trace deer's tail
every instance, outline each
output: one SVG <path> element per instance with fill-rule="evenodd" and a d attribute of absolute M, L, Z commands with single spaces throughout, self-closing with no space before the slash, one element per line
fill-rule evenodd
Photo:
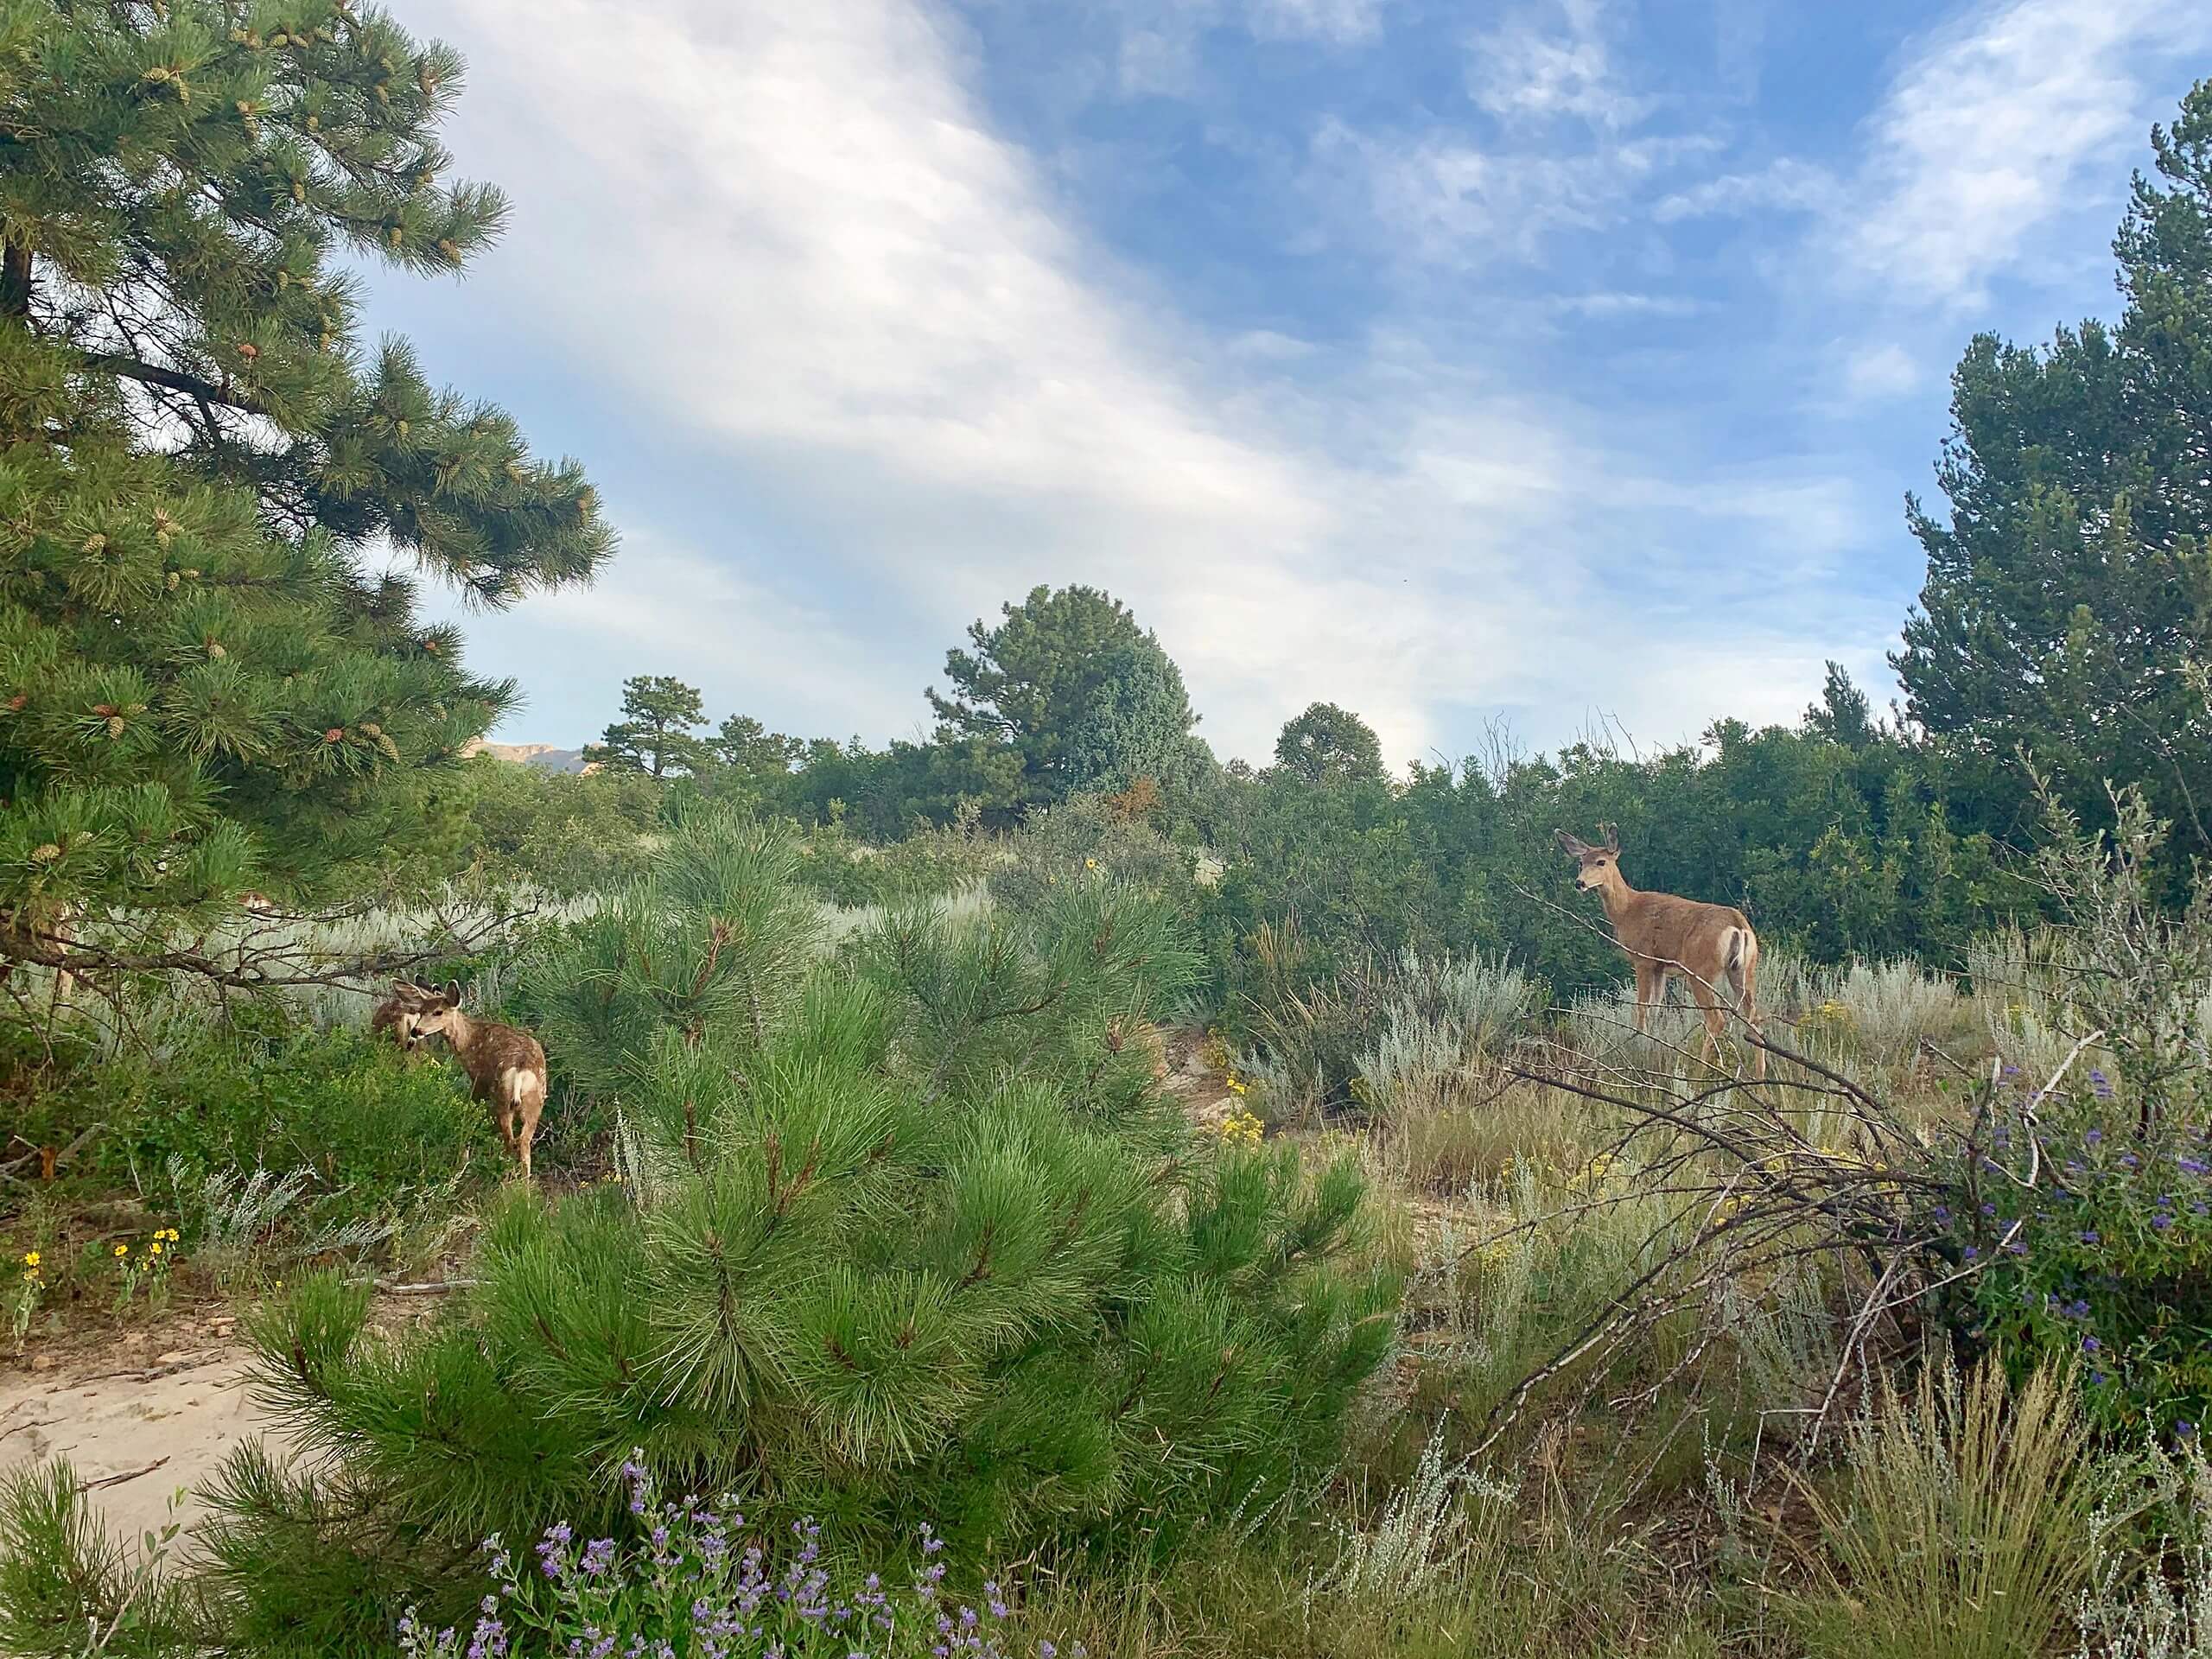
<path fill-rule="evenodd" d="M 1756 967 L 1760 950 L 1754 932 L 1746 925 L 1731 928 L 1723 967 L 1724 975 L 1736 994 L 1741 1011 L 1747 1020 L 1756 1021 Z"/>

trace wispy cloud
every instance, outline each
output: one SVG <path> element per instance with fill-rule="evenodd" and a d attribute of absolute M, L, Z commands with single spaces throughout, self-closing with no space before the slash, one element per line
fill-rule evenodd
<path fill-rule="evenodd" d="M 1830 240 L 1855 274 L 1887 291 L 1960 305 L 1978 304 L 1992 275 L 2026 256 L 2051 222 L 2066 215 L 2086 174 L 2117 175 L 2141 144 L 2148 120 L 2159 114 L 2148 70 L 2212 42 L 2212 9 L 2158 0 L 2009 0 L 1982 7 L 1902 51 L 1898 76 L 1867 126 L 1868 160 Z"/>
<path fill-rule="evenodd" d="M 1510 118 L 1573 118 L 1612 131 L 1630 126 L 1652 106 L 1652 99 L 1630 91 L 1617 66 L 1606 35 L 1606 8 L 1600 0 L 1558 0 L 1476 35 L 1470 44 L 1469 86 L 1476 103 L 1493 114 Z"/>
<path fill-rule="evenodd" d="M 1383 14 L 1385 0 L 1246 0 L 1244 16 L 1255 35 L 1351 41 L 1371 38 L 1377 31 Z"/>
<path fill-rule="evenodd" d="M 1865 400 L 1899 396 L 1916 389 L 1924 378 L 1919 362 L 1899 344 L 1890 342 L 1859 347 L 1847 354 L 1843 369 L 1847 394 L 1853 399 Z"/>
<path fill-rule="evenodd" d="M 1317 696 L 1359 708 L 1400 759 L 1446 741 L 1445 708 L 1630 709 L 1645 734 L 1679 737 L 1724 710 L 1754 718 L 1793 715 L 1824 656 L 1877 650 L 1888 607 L 1809 601 L 1831 550 L 1864 532 L 1858 496 L 1817 459 L 1703 484 L 1673 482 L 1669 455 L 1596 409 L 1382 327 L 1325 346 L 1262 327 L 1208 334 L 1083 233 L 1036 159 L 994 126 L 976 91 L 973 37 L 920 0 L 739 9 L 688 0 L 610 9 L 588 0 L 454 0 L 437 27 L 468 51 L 475 71 L 454 148 L 516 194 L 514 232 L 471 289 L 472 304 L 558 356 L 569 395 L 702 458 L 684 467 L 685 512 L 645 493 L 612 501 L 632 546 L 596 594 L 524 609 L 477 632 L 503 658 L 577 663 L 594 628 L 593 674 L 666 666 L 711 688 L 718 706 L 766 709 L 805 732 L 911 730 L 921 687 L 966 622 L 1038 582 L 1096 582 L 1129 601 L 1183 664 L 1211 738 L 1227 752 L 1264 754 L 1280 722 Z M 1629 131 L 1595 69 L 1554 76 L 1550 108 L 1591 128 L 1592 144 L 1546 168 L 1536 149 L 1503 159 L 1441 135 L 1399 137 L 1325 123 L 1315 159 L 1389 236 L 1444 263 L 1539 255 L 1554 231 L 1608 223 L 1704 140 Z M 1688 300 L 1603 289 L 1563 297 L 1590 315 L 1675 313 Z M 1333 40 L 1375 9 L 1318 5 L 1284 17 Z"/>
<path fill-rule="evenodd" d="M 1828 212 L 1840 205 L 1843 193 L 1832 174 L 1824 168 L 1783 156 L 1755 171 L 1723 174 L 1662 198 L 1652 209 L 1653 217 L 1662 224 L 1705 217 L 1777 212 Z"/>
<path fill-rule="evenodd" d="M 1711 302 L 1686 296 L 1609 290 L 1555 296 L 1547 302 L 1552 309 L 1566 314 L 1602 318 L 1644 316 L 1687 317 L 1711 308 Z"/>

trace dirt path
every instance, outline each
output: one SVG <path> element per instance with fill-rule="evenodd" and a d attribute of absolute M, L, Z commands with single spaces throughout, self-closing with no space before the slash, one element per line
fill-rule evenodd
<path fill-rule="evenodd" d="M 130 1542 L 169 1520 L 171 1499 L 184 1491 L 175 1515 L 188 1527 L 204 1511 L 196 1491 L 241 1440 L 255 1435 L 286 1446 L 283 1431 L 254 1405 L 249 1379 L 251 1356 L 228 1307 L 213 1303 L 137 1330 L 99 1333 L 33 1353 L 23 1362 L 0 1361 L 0 1476 L 57 1457 L 67 1459 L 92 1507 L 114 1532 Z M 376 1293 L 368 1315 L 371 1325 L 391 1331 L 429 1318 L 443 1298 L 418 1285 Z"/>
<path fill-rule="evenodd" d="M 67 1458 L 92 1505 L 113 1531 L 131 1541 L 168 1519 L 171 1497 L 208 1477 L 240 1438 L 266 1427 L 252 1407 L 246 1385 L 247 1357 L 229 1314 L 222 1313 L 170 1320 L 95 1347 L 60 1355 L 33 1355 L 29 1369 L 0 1370 L 0 1474 L 54 1458 Z M 179 1513 L 188 1522 L 199 1510 L 189 1499 Z"/>

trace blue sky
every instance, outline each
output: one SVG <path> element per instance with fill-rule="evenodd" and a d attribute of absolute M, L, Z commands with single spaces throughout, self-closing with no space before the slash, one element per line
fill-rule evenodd
<path fill-rule="evenodd" d="M 512 409 L 540 449 L 585 459 L 626 541 L 597 587 L 467 621 L 476 667 L 518 678 L 530 704 L 499 736 L 574 744 L 612 718 L 625 675 L 671 671 L 781 730 L 882 741 L 925 726 L 923 692 L 968 622 L 1039 582 L 1101 584 L 1129 602 L 1182 665 L 1217 752 L 1264 759 L 1280 723 L 1316 698 L 1359 709 L 1396 760 L 1466 752 L 1494 721 L 1545 747 L 1606 720 L 1644 745 L 1692 738 L 1716 716 L 1788 720 L 1813 698 L 1831 657 L 1886 696 L 1888 650 L 1922 575 L 1901 499 L 1931 488 L 1952 364 L 1977 329 L 2025 339 L 2116 308 L 2109 244 L 2149 130 L 2212 65 L 2212 8 L 2151 0 L 2024 0 L 1955 6 L 1742 0 L 1447 4 L 1428 0 L 423 0 L 403 16 L 467 55 L 470 87 L 448 136 L 464 171 L 508 188 L 512 228 L 462 283 L 375 277 L 372 321 L 413 335 L 436 375 Z"/>

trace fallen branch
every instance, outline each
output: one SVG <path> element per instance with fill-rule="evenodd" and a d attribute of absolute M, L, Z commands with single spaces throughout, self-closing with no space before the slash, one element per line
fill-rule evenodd
<path fill-rule="evenodd" d="M 396 1296 L 434 1295 L 480 1286 L 484 1281 L 471 1280 L 454 1280 L 404 1283 L 384 1280 L 372 1280 L 372 1284 L 378 1294 Z"/>
<path fill-rule="evenodd" d="M 75 1490 L 79 1496 L 94 1490 L 121 1484 L 158 1470 L 165 1465 L 171 1459 L 165 1455 L 141 1468 L 97 1479 L 79 1483 Z"/>

